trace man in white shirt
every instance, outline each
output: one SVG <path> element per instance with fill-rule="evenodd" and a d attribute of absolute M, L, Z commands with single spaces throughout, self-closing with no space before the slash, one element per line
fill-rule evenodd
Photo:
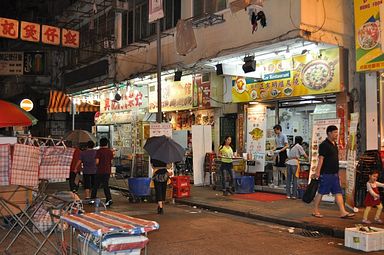
<path fill-rule="evenodd" d="M 276 125 L 272 128 L 274 129 L 276 147 L 274 151 L 275 157 L 275 164 L 273 167 L 273 182 L 274 186 L 278 186 L 279 184 L 279 173 L 282 174 L 286 175 L 286 167 L 285 162 L 288 158 L 287 154 L 287 150 L 289 146 L 288 140 L 286 135 L 282 133 L 282 128 L 280 125 Z"/>

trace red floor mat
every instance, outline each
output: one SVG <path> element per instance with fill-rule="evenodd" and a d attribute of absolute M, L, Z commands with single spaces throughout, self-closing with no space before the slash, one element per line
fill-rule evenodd
<path fill-rule="evenodd" d="M 232 197 L 232 198 L 248 200 L 252 200 L 264 202 L 271 202 L 286 199 L 286 195 L 276 194 L 260 192 L 254 192 L 256 193 L 244 194 L 236 194 L 230 197 Z"/>

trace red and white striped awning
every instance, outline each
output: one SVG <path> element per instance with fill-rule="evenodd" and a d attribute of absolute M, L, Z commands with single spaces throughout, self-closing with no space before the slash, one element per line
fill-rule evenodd
<path fill-rule="evenodd" d="M 47 110 L 49 114 L 50 113 L 71 112 L 71 105 L 72 103 L 70 97 L 61 91 L 55 91 L 50 91 L 50 98 L 48 108 Z M 76 112 L 95 112 L 99 111 L 100 106 L 97 106 L 82 102 L 80 105 L 76 105 Z"/>

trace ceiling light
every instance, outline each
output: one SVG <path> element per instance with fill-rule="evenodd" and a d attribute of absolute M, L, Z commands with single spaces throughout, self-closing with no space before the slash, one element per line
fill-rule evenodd
<path fill-rule="evenodd" d="M 249 103 L 249 104 L 254 105 L 258 105 L 260 103 L 256 101 L 252 101 L 250 102 Z"/>
<path fill-rule="evenodd" d="M 314 96 L 301 96 L 302 99 L 313 99 L 317 97 Z"/>

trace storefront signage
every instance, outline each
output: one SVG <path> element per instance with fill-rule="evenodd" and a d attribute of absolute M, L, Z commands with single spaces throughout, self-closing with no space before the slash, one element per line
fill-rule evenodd
<path fill-rule="evenodd" d="M 193 90 L 193 105 L 194 107 L 198 107 L 202 109 L 211 108 L 210 99 L 211 90 L 210 92 L 211 85 L 210 81 L 203 81 L 203 77 L 200 75 L 198 75 L 194 77 Z"/>
<path fill-rule="evenodd" d="M 183 76 L 180 81 L 163 81 L 161 84 L 162 111 L 164 112 L 180 110 L 187 110 L 192 108 L 192 102 L 193 104 L 192 95 L 192 75 Z M 149 112 L 157 112 L 157 83 L 149 84 Z"/>
<path fill-rule="evenodd" d="M 333 93 L 342 91 L 344 89 L 340 74 L 340 65 L 339 48 L 321 49 L 319 55 L 310 52 L 304 55 L 295 56 L 291 58 L 282 60 L 274 60 L 264 61 L 255 68 L 263 71 L 263 80 L 253 78 L 237 77 L 232 77 L 232 101 L 236 103 L 240 102 L 259 101 L 270 100 L 310 95 Z"/>
<path fill-rule="evenodd" d="M 32 101 L 33 100 L 27 99 L 23 99 L 20 103 L 20 108 L 21 108 L 28 112 L 32 110 L 34 105 Z"/>
<path fill-rule="evenodd" d="M 39 75 L 44 74 L 45 66 L 45 53 L 43 52 L 24 52 L 24 67 L 23 74 L 26 75 Z"/>
<path fill-rule="evenodd" d="M 312 176 L 315 172 L 316 174 L 316 170 L 318 163 L 319 155 L 318 151 L 319 149 L 319 145 L 327 138 L 327 134 L 326 131 L 327 127 L 331 125 L 335 125 L 340 131 L 340 119 L 325 119 L 323 120 L 316 120 L 313 122 L 312 137 L 312 142 L 310 150 L 310 159 L 311 164 L 310 175 L 308 176 Z M 309 178 L 309 183 L 311 179 L 312 178 Z"/>
<path fill-rule="evenodd" d="M 23 40 L 37 43 L 41 41 L 43 43 L 53 45 L 61 45 L 65 47 L 79 48 L 79 43 L 80 35 L 78 31 L 68 29 L 28 22 L 4 18 L 0 18 L 0 37 L 8 38 L 13 39 L 19 39 Z M 19 33 L 19 22 L 20 24 L 20 36 Z M 39 32 L 41 27 L 41 33 Z"/>
<path fill-rule="evenodd" d="M 0 75 L 16 75 L 20 74 L 21 76 L 23 73 L 23 53 L 21 52 L 0 52 Z"/>
<path fill-rule="evenodd" d="M 351 113 L 351 120 L 349 130 L 347 157 L 346 181 L 346 205 L 353 209 L 355 206 L 355 187 L 356 169 L 357 157 L 356 159 L 357 143 L 357 130 L 359 119 L 359 113 Z"/>
<path fill-rule="evenodd" d="M 150 137 L 158 136 L 162 136 L 164 135 L 168 137 L 172 137 L 172 127 L 171 123 L 150 123 Z"/>
<path fill-rule="evenodd" d="M 135 108 L 144 108 L 148 107 L 148 100 L 146 96 L 147 94 L 147 88 L 141 87 L 132 87 L 130 86 L 125 88 L 121 88 L 118 92 L 121 98 L 118 102 L 114 98 L 116 91 L 107 91 L 102 93 L 100 101 L 100 113 L 109 112 L 119 112 L 124 111 L 131 110 Z"/>
<path fill-rule="evenodd" d="M 246 150 L 247 152 L 255 162 L 255 166 L 252 166 L 252 171 L 250 167 L 248 172 L 262 172 L 266 169 L 264 168 L 265 164 L 266 139 L 267 120 L 266 115 L 266 107 L 261 105 L 256 105 L 258 106 L 248 108 L 247 111 L 247 146 Z"/>
<path fill-rule="evenodd" d="M 381 23 L 383 22 L 384 18 L 380 18 L 381 8 L 383 11 L 382 0 L 354 0 L 355 32 L 356 64 L 356 71 L 369 71 L 383 69 L 384 67 L 384 46 L 383 44 L 384 38 L 380 38 Z"/>

